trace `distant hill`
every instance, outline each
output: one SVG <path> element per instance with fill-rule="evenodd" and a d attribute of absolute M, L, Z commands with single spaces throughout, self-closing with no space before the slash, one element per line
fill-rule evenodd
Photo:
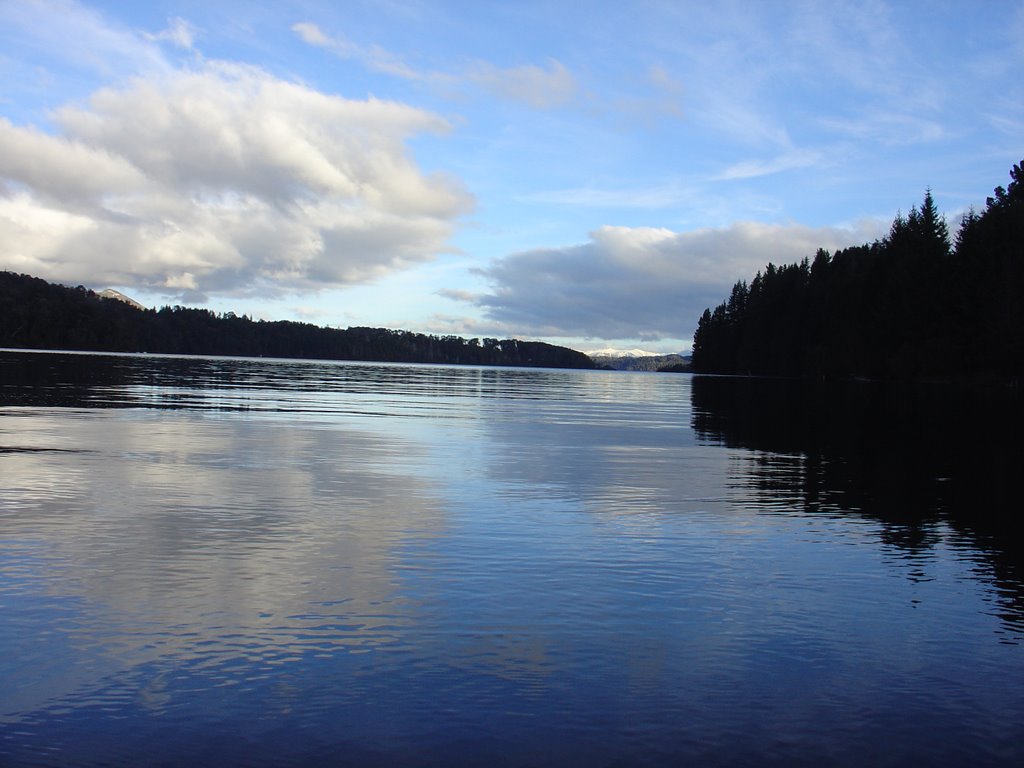
<path fill-rule="evenodd" d="M 292 321 L 257 321 L 228 312 L 218 315 L 208 310 L 179 307 L 145 309 L 120 294 L 107 298 L 83 287 L 69 288 L 26 275 L 0 271 L 0 347 L 235 356 L 567 368 L 594 368 L 592 360 L 581 352 L 541 342 L 491 338 L 467 340 L 457 336 L 440 336 L 380 328 L 331 329 Z"/>
<path fill-rule="evenodd" d="M 612 350 L 588 353 L 597 367 L 609 369 L 629 371 L 685 371 L 690 369 L 690 357 L 677 354 L 660 355 L 651 353 L 619 352 Z"/>

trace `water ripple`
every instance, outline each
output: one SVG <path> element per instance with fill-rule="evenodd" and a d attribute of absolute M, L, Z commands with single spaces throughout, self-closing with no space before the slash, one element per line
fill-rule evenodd
<path fill-rule="evenodd" d="M 272 361 L 0 353 L 8 373 L 0 392 L 0 759 L 3 765 L 662 765 L 666 764 L 1007 765 L 1023 760 L 1024 593 L 1012 546 L 978 521 L 964 525 L 955 505 L 956 472 L 924 465 L 905 489 L 879 483 L 865 455 L 758 428 L 748 433 L 729 420 L 739 405 L 705 388 L 698 397 L 688 376 Z"/>

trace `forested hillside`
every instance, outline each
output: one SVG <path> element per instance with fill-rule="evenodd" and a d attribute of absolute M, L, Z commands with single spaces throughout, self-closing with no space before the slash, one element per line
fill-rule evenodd
<path fill-rule="evenodd" d="M 832 253 L 820 249 L 813 258 L 781 267 L 770 264 L 750 282 L 737 281 L 728 300 L 701 316 L 694 338 L 693 368 L 699 372 L 742 374 L 890 377 L 992 376 L 1019 379 L 1024 373 L 1024 162 L 1013 167 L 1008 188 L 998 187 L 982 212 L 966 214 L 952 242 L 945 222 L 928 191 L 920 208 L 914 207 L 906 217 L 898 214 L 886 239 Z"/>
<path fill-rule="evenodd" d="M 577 368 L 593 368 L 592 360 L 581 352 L 540 342 L 439 336 L 377 328 L 332 329 L 290 321 L 256 321 L 229 313 L 218 315 L 207 310 L 168 306 L 158 310 L 141 310 L 115 299 L 105 299 L 82 287 L 70 288 L 29 276 L 0 271 L 0 347 L 240 356 Z"/>

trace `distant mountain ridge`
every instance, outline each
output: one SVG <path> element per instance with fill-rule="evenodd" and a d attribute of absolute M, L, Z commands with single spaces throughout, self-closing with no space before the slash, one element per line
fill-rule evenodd
<path fill-rule="evenodd" d="M 665 356 L 661 353 L 652 352 L 639 349 L 621 350 L 613 348 L 606 348 L 595 350 L 584 350 L 584 353 L 588 355 L 592 358 L 598 357 L 605 358 L 619 358 L 630 357 L 634 358 L 643 357 L 650 357 Z"/>
<path fill-rule="evenodd" d="M 589 353 L 591 359 L 597 367 L 608 369 L 628 371 L 664 371 L 669 370 L 676 372 L 690 370 L 690 357 L 677 354 L 661 354 L 645 352 L 638 354 L 630 354 L 639 350 L 620 352 L 613 350 L 602 350 Z M 601 354 L 604 352 L 613 352 L 617 354 Z"/>

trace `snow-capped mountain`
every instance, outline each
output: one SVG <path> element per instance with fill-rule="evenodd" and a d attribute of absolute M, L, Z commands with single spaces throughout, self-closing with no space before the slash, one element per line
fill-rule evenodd
<path fill-rule="evenodd" d="M 629 358 L 652 357 L 664 355 L 664 353 L 651 352 L 639 349 L 622 350 L 610 348 L 596 350 L 584 351 L 584 353 L 591 357 L 621 358 L 624 357 Z"/>
<path fill-rule="evenodd" d="M 99 292 L 97 295 L 105 299 L 117 300 L 130 305 L 137 309 L 142 310 L 146 309 L 141 303 L 116 290 L 111 288 L 107 288 Z"/>
<path fill-rule="evenodd" d="M 598 367 L 620 370 L 645 371 L 653 371 L 671 369 L 676 370 L 687 368 L 689 364 L 689 358 L 679 354 L 673 354 L 655 353 L 637 349 L 631 350 L 603 349 L 586 353 Z"/>

